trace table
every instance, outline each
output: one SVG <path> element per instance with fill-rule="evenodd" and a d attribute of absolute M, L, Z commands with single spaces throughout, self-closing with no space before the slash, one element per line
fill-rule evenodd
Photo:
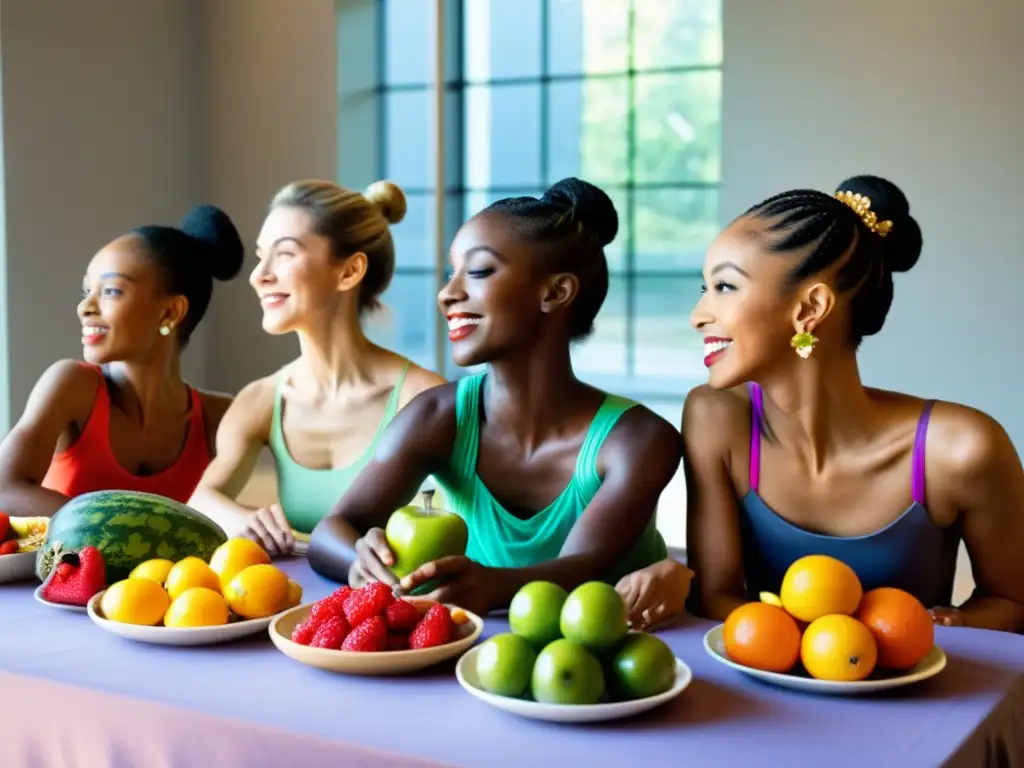
<path fill-rule="evenodd" d="M 692 668 L 696 679 L 677 700 L 633 720 L 581 726 L 533 722 L 493 709 L 462 691 L 453 675 L 454 662 L 405 678 L 344 677 L 306 667 L 280 654 L 265 635 L 222 646 L 179 648 L 145 645 L 117 638 L 95 627 L 87 616 L 40 605 L 31 596 L 35 583 L 0 585 L 0 764 L 21 768 L 63 766 L 224 768 L 347 766 L 389 767 L 460 766 L 596 767 L 678 762 L 720 768 L 755 765 L 816 766 L 1024 766 L 1024 639 L 1017 635 L 959 628 L 939 628 L 937 638 L 949 656 L 949 666 L 940 676 L 908 689 L 864 698 L 836 698 L 797 693 L 756 682 L 710 659 L 701 645 L 710 622 L 689 618 L 659 633 Z M 306 601 L 324 596 L 336 586 L 314 574 L 303 559 L 283 560 L 280 565 L 304 586 Z M 508 630 L 502 617 L 488 618 L 484 636 Z"/>

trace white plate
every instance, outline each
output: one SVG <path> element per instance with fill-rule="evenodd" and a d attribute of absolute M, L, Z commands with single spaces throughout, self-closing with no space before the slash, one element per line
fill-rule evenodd
<path fill-rule="evenodd" d="M 456 666 L 456 677 L 463 688 L 481 701 L 511 713 L 532 719 L 565 723 L 579 723 L 605 721 L 632 716 L 654 708 L 678 696 L 692 681 L 692 670 L 680 659 L 676 657 L 676 674 L 673 686 L 661 694 L 636 700 L 588 705 L 548 704 L 525 699 L 497 695 L 487 692 L 480 685 L 476 667 L 480 646 L 470 650 L 461 657 Z"/>
<path fill-rule="evenodd" d="M 726 654 L 722 637 L 723 624 L 719 624 L 708 631 L 704 637 L 704 646 L 708 654 L 717 661 L 756 679 L 798 691 L 834 695 L 856 695 L 877 692 L 906 686 L 935 676 L 945 668 L 948 660 L 944 652 L 937 644 L 918 665 L 901 675 L 853 682 L 843 682 L 820 680 L 808 676 L 764 671 L 746 667 L 730 659 Z"/>
<path fill-rule="evenodd" d="M 0 583 L 35 579 L 35 566 L 37 551 L 24 552 L 0 556 Z"/>
<path fill-rule="evenodd" d="M 88 609 L 84 606 L 72 605 L 52 602 L 45 599 L 42 595 L 42 591 L 46 585 L 42 583 L 34 592 L 34 596 L 37 601 L 46 606 L 73 612 L 86 613 Z"/>
<path fill-rule="evenodd" d="M 103 617 L 99 604 L 104 592 L 99 592 L 87 603 L 88 615 L 97 626 L 111 633 L 124 638 L 140 642 L 163 645 L 180 646 L 190 646 L 207 645 L 231 641 L 265 631 L 275 616 L 233 622 L 225 625 L 189 628 L 137 625 L 112 621 Z"/>

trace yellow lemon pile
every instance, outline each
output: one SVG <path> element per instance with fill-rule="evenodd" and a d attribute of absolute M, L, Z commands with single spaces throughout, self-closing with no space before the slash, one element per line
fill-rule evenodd
<path fill-rule="evenodd" d="M 274 565 L 264 549 L 250 539 L 236 538 L 227 541 L 216 550 L 208 563 L 197 557 L 187 557 L 177 562 L 157 558 L 140 563 L 126 578 L 110 586 L 100 599 L 100 610 L 107 619 L 122 623 L 179 628 L 191 628 L 224 625 L 234 620 L 263 618 L 299 604 L 302 597 L 302 587 Z"/>

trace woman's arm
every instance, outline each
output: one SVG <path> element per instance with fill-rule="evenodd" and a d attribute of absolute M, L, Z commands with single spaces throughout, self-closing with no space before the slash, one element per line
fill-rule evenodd
<path fill-rule="evenodd" d="M 456 436 L 455 399 L 455 384 L 427 388 L 398 412 L 383 434 L 374 456 L 336 506 L 313 530 L 307 556 L 312 569 L 331 580 L 348 583 L 350 570 L 359 558 L 357 544 L 371 529 L 382 529 L 393 512 L 414 498 L 426 477 L 446 467 Z M 390 573 L 374 573 L 381 580 L 394 581 Z M 376 535 L 376 539 L 382 542 L 382 535 Z M 387 553 L 378 551 L 382 559 Z"/>
<path fill-rule="evenodd" d="M 962 515 L 964 538 L 970 558 L 976 587 L 970 598 L 954 612 L 955 622 L 974 627 L 1024 633 L 1024 479 L 1021 461 L 1006 431 L 991 418 L 972 409 L 942 403 L 936 406 L 928 439 L 929 494 L 955 499 Z"/>
<path fill-rule="evenodd" d="M 41 487 L 61 438 L 72 424 L 85 425 L 102 381 L 94 369 L 72 360 L 62 360 L 50 366 L 40 378 L 31 393 L 22 416 L 0 444 L 0 508 L 9 515 L 18 517 L 51 516 L 69 500 L 63 494 Z"/>
<path fill-rule="evenodd" d="M 224 413 L 216 432 L 216 453 L 189 501 L 189 505 L 216 522 L 231 535 L 236 535 L 247 526 L 254 511 L 234 501 L 250 479 L 262 449 L 268 443 L 274 402 L 274 379 L 266 378 L 252 383 L 243 388 Z"/>
<path fill-rule="evenodd" d="M 746 602 L 741 538 L 736 490 L 729 469 L 729 434 L 735 434 L 745 420 L 735 395 L 701 386 L 690 391 L 685 402 L 682 423 L 684 454 L 683 458 L 687 493 L 687 562 L 695 575 L 688 608 L 691 613 L 715 620 L 724 620 L 733 609 Z"/>

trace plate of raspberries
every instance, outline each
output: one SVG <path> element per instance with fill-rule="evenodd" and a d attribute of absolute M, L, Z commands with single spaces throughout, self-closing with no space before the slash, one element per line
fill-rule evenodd
<path fill-rule="evenodd" d="M 339 673 L 365 675 L 393 675 L 413 672 L 460 655 L 477 641 L 483 629 L 483 620 L 477 615 L 454 606 L 414 597 L 395 597 L 390 587 L 380 582 L 372 582 L 356 590 L 344 585 L 328 596 L 310 604 L 300 605 L 277 616 L 269 626 L 269 633 L 275 646 L 290 658 L 313 667 Z"/>

